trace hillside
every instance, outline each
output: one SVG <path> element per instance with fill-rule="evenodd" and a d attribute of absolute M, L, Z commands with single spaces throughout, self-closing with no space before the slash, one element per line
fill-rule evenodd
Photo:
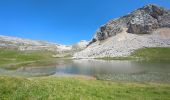
<path fill-rule="evenodd" d="M 85 40 L 81 40 L 81 41 L 75 44 L 73 44 L 72 49 L 75 51 L 79 51 L 85 49 L 89 43 L 89 42 Z"/>
<path fill-rule="evenodd" d="M 70 46 L 63 45 L 59 44 L 56 44 L 44 41 L 38 41 L 34 40 L 26 39 L 15 37 L 4 36 L 0 35 L 0 47 L 3 48 L 1 47 L 6 48 L 12 48 L 17 49 L 23 51 L 32 51 L 41 50 L 45 50 L 57 52 L 69 51 L 73 48 Z"/>
<path fill-rule="evenodd" d="M 109 57 L 114 57 L 127 56 L 129 55 L 136 50 L 141 48 L 152 47 L 170 47 L 170 10 L 154 5 L 150 4 L 138 9 L 127 15 L 116 19 L 111 20 L 107 23 L 99 28 L 96 32 L 93 38 L 90 43 L 86 49 L 80 52 L 74 54 L 74 58 L 88 58 Z"/>

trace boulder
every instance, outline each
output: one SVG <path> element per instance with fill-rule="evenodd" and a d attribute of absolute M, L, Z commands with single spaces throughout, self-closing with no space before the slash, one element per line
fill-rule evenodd
<path fill-rule="evenodd" d="M 132 18 L 128 25 L 129 25 L 128 28 L 128 32 L 131 33 L 142 34 L 146 34 L 150 33 L 155 29 L 159 28 L 159 25 L 157 20 L 150 15 L 144 12 L 140 12 L 139 14 L 134 16 L 134 18 Z"/>

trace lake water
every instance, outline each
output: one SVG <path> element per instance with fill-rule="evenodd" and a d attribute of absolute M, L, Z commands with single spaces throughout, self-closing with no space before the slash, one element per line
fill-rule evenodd
<path fill-rule="evenodd" d="M 52 66 L 44 67 L 26 67 L 19 68 L 15 70 L 11 70 L 3 68 L 0 68 L 0 75 L 18 76 L 27 77 L 46 76 L 50 76 L 50 75 L 63 77 L 67 76 L 68 77 L 77 76 L 81 76 L 95 78 L 100 80 L 104 80 L 123 81 L 137 81 L 141 82 L 145 81 L 154 82 L 170 82 L 170 62 L 166 61 L 166 62 L 159 61 L 161 62 L 154 62 L 148 61 L 150 62 L 144 61 L 128 61 L 122 60 L 124 61 L 114 60 L 109 61 L 103 60 L 89 60 L 85 59 L 87 60 L 58 60 L 56 65 Z"/>

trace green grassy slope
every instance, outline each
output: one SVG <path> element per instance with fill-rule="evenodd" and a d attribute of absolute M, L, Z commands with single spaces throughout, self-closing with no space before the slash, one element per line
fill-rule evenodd
<path fill-rule="evenodd" d="M 155 59 L 166 60 L 170 60 L 170 48 L 164 48 L 156 47 L 154 48 L 145 48 L 139 49 L 132 53 L 131 56 L 138 57 L 140 57 L 148 59 Z"/>
<path fill-rule="evenodd" d="M 19 78 L 5 77 L 1 76 L 0 79 L 0 99 L 3 100 L 169 100 L 170 96 L 170 85 L 163 84 L 143 83 L 123 83 L 113 82 L 94 80 L 89 80 L 74 78 L 60 78 L 52 77 L 32 78 L 31 79 Z"/>
<path fill-rule="evenodd" d="M 164 47 L 155 47 L 153 48 L 143 48 L 136 50 L 130 55 L 126 57 L 110 57 L 96 58 L 96 59 L 111 60 L 131 60 L 138 59 L 153 60 L 170 60 L 170 48 L 166 47 L 168 48 Z"/>
<path fill-rule="evenodd" d="M 52 62 L 54 58 L 52 57 L 53 53 L 54 55 L 55 53 L 47 51 L 20 51 L 13 49 L 6 49 L 0 48 L 0 67 L 12 67 L 14 68 L 22 66 L 33 65 L 44 65 L 52 63 Z"/>

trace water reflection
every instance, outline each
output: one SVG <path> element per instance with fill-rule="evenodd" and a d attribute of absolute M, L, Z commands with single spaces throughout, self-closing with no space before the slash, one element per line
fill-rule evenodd
<path fill-rule="evenodd" d="M 47 76 L 55 74 L 56 70 L 56 67 L 52 66 L 54 67 L 50 66 L 47 66 L 49 67 L 22 67 L 18 69 L 14 70 L 10 70 L 2 68 L 0 68 L 0 75 L 4 75 L 15 76 L 28 77 L 43 76 Z"/>
<path fill-rule="evenodd" d="M 157 62 L 137 61 L 122 61 L 114 60 L 110 61 L 100 60 L 90 60 L 84 59 L 86 60 L 59 60 L 57 61 L 57 65 L 53 66 L 43 67 L 29 67 L 25 68 L 23 67 L 16 70 L 14 70 L 0 69 L 0 74 L 2 75 L 21 76 L 27 77 L 40 76 L 54 75 L 57 76 L 72 76 L 77 75 L 95 77 L 98 79 L 105 80 L 110 80 L 129 81 L 147 81 L 170 82 L 170 62 Z"/>

